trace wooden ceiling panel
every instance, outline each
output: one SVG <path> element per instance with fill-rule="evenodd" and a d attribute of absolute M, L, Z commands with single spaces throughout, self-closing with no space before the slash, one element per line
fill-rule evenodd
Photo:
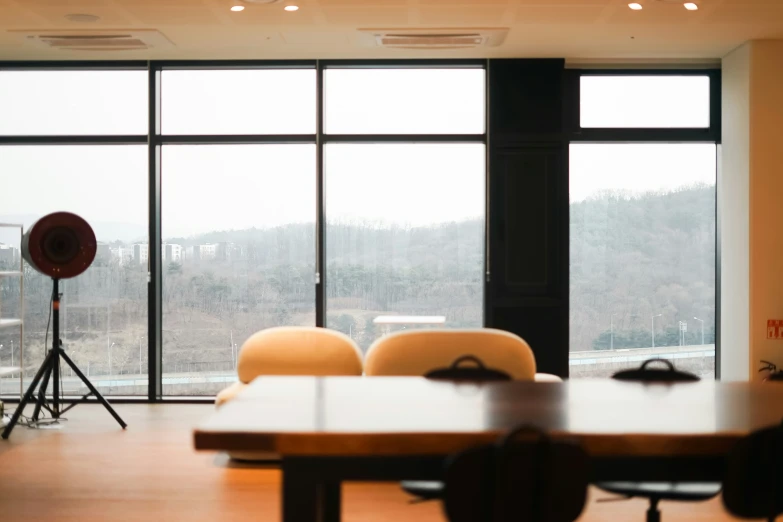
<path fill-rule="evenodd" d="M 285 12 L 280 5 L 277 9 L 272 10 L 266 9 L 247 9 L 239 13 L 233 13 L 229 11 L 229 17 L 231 25 L 246 26 L 250 25 L 257 26 L 295 26 L 300 28 L 313 25 L 317 23 L 317 15 L 321 13 L 315 13 L 311 10 L 302 10 L 294 12 Z"/>
<path fill-rule="evenodd" d="M 412 0 L 378 0 L 374 1 L 362 0 L 317 0 L 317 2 L 310 2 L 306 4 L 304 0 L 302 2 L 302 6 L 309 5 L 309 6 L 316 5 L 326 7 L 343 7 L 347 6 L 356 7 L 396 7 L 409 5 Z"/>
<path fill-rule="evenodd" d="M 376 8 L 370 7 L 325 7 L 322 9 L 328 23 L 345 26 L 346 25 L 358 27 L 365 26 L 377 26 L 398 27 L 410 23 L 409 16 L 409 9 L 403 7 L 399 8 L 394 8 L 380 7 Z"/>
<path fill-rule="evenodd" d="M 77 8 L 64 6 L 55 6 L 47 7 L 38 5 L 36 6 L 30 5 L 27 9 L 38 21 L 57 28 L 84 28 L 97 29 L 110 26 L 119 27 L 133 25 L 133 21 L 120 10 L 106 6 Z M 84 23 L 72 22 L 65 17 L 69 14 L 88 14 L 98 16 L 100 19 L 95 22 Z"/>
<path fill-rule="evenodd" d="M 507 10 L 507 7 L 487 5 L 477 9 L 446 9 L 430 7 L 421 7 L 419 17 L 421 24 L 438 27 L 443 26 L 482 27 L 490 26 L 495 27 L 504 25 L 504 16 Z"/>
<path fill-rule="evenodd" d="M 169 25 L 176 26 L 199 25 L 197 26 L 221 25 L 222 21 L 212 10 L 204 6 L 187 8 L 181 7 L 159 6 L 136 6 L 134 7 L 124 7 L 125 11 L 136 19 L 145 24 L 155 27 Z"/>
<path fill-rule="evenodd" d="M 629 10 L 626 0 L 289 0 L 301 6 L 295 14 L 283 11 L 286 0 L 270 5 L 245 4 L 246 10 L 235 14 L 229 8 L 245 0 L 0 0 L 0 59 L 62 59 L 62 53 L 32 45 L 6 31 L 16 29 L 50 30 L 82 28 L 88 29 L 157 28 L 176 43 L 176 47 L 123 54 L 122 58 L 211 58 L 314 58 L 469 57 L 558 56 L 587 59 L 718 58 L 750 38 L 783 38 L 783 0 L 698 0 L 701 10 L 688 13 L 679 3 L 664 4 L 654 0 L 640 0 L 646 8 L 639 12 Z M 361 44 L 357 28 L 425 28 L 440 27 L 493 26 L 511 29 L 503 46 L 455 51 L 423 51 L 380 49 Z M 94 14 L 102 18 L 97 23 L 77 24 L 63 18 L 68 13 Z M 69 53 L 68 58 L 113 59 L 117 54 Z M 286 34 L 282 37 L 259 38 L 271 34 Z"/>
<path fill-rule="evenodd" d="M 0 32 L 4 29 L 18 28 L 37 25 L 43 21 L 40 17 L 37 16 L 28 9 L 23 9 L 14 5 L 6 4 L 0 4 Z"/>
<path fill-rule="evenodd" d="M 737 24 L 750 25 L 758 23 L 764 24 L 771 23 L 780 25 L 783 20 L 783 0 L 778 0 L 774 2 L 770 2 L 750 4 L 728 5 L 724 6 L 719 9 L 715 9 L 706 16 L 705 23 L 730 24 Z"/>
<path fill-rule="evenodd" d="M 585 24 L 592 25 L 599 21 L 604 14 L 606 7 L 601 5 L 590 5 L 568 6 L 563 5 L 541 6 L 526 5 L 517 7 L 515 23 L 528 25 L 533 24 L 545 24 L 549 25 L 564 24 Z"/>
<path fill-rule="evenodd" d="M 483 0 L 485 1 L 477 0 L 419 0 L 418 4 L 422 6 L 436 6 L 443 8 L 457 6 L 471 6 L 478 9 L 488 5 L 492 6 L 501 5 L 510 5 L 514 0 Z"/>

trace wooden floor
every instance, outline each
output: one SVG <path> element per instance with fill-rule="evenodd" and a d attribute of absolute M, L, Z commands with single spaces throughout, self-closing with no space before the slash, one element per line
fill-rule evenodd
<path fill-rule="evenodd" d="M 82 405 L 69 412 L 69 420 L 61 431 L 35 430 L 17 426 L 9 440 L 0 442 L 0 520 L 81 522 L 98 521 L 200 521 L 279 520 L 279 472 L 272 469 L 244 469 L 227 466 L 224 456 L 192 450 L 191 428 L 213 410 L 211 405 L 162 405 L 117 405 L 116 409 L 130 426 L 123 432 L 105 410 L 98 406 Z M 349 522 L 379 522 L 384 521 L 427 522 L 444 520 L 437 503 L 409 505 L 404 496 L 394 484 L 349 484 L 344 489 L 343 519 Z M 595 499 L 607 496 L 592 490 L 591 499 L 581 521 L 644 521 L 645 503 L 639 501 L 596 503 Z M 664 522 L 697 521 L 729 521 L 718 500 L 697 504 L 663 503 Z"/>

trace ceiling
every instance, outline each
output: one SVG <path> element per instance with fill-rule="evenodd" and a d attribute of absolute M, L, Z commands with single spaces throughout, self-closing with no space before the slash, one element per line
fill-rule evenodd
<path fill-rule="evenodd" d="M 231 12 L 229 8 L 243 0 L 0 0 L 0 60 L 143 59 L 259 59 L 441 57 L 564 57 L 574 61 L 618 62 L 643 62 L 647 60 L 673 62 L 720 58 L 748 39 L 783 38 L 783 0 L 697 0 L 701 7 L 696 13 L 685 10 L 681 4 L 670 0 L 639 0 L 644 6 L 643 11 L 631 11 L 624 0 L 282 0 L 272 5 L 247 5 L 243 12 Z M 368 45 L 362 38 L 360 28 L 479 28 L 509 28 L 505 42 L 497 47 L 456 50 L 394 50 Z M 48 31 L 56 29 L 156 29 L 172 44 L 141 51 L 78 51 L 51 49 L 25 37 L 21 31 Z M 96 22 L 71 22 L 64 17 L 69 14 L 92 14 L 101 18 Z M 284 12 L 285 3 L 298 3 L 300 11 Z"/>

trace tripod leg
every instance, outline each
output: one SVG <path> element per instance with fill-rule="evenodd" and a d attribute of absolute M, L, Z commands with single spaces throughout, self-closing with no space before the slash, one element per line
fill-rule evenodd
<path fill-rule="evenodd" d="M 29 401 L 33 398 L 34 391 L 44 375 L 44 373 L 49 374 L 51 367 L 51 359 L 57 355 L 51 351 L 50 351 L 33 379 L 8 424 L 5 428 L 2 434 L 2 439 L 7 439 L 10 435 L 13 429 L 17 423 Z M 40 405 L 38 404 L 35 406 L 40 410 Z"/>
<path fill-rule="evenodd" d="M 64 351 L 60 350 L 59 354 L 72 369 L 93 394 L 103 405 L 120 425 L 123 429 L 127 427 L 127 425 L 106 400 L 98 391 L 94 386 L 72 361 Z"/>
<path fill-rule="evenodd" d="M 38 392 L 38 400 L 36 401 L 36 405 L 31 418 L 34 421 L 38 421 L 41 408 L 46 406 L 46 393 L 52 373 L 53 365 L 56 360 L 56 353 L 50 360 L 47 354 L 48 363 L 46 363 L 47 369 L 43 377 L 40 388 Z"/>

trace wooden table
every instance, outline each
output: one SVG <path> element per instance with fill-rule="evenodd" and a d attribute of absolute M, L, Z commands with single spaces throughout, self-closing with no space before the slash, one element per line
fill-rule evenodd
<path fill-rule="evenodd" d="M 422 378 L 346 377 L 261 377 L 195 430 L 195 447 L 200 450 L 271 451 L 283 456 L 283 521 L 339 520 L 341 482 L 441 478 L 443 456 L 472 446 L 494 441 L 500 434 L 522 423 L 534 424 L 559 437 L 578 438 L 592 457 L 594 480 L 720 480 L 724 457 L 736 440 L 755 429 L 779 423 L 783 417 L 783 385 L 765 384 L 701 382 L 668 386 L 627 383 L 609 380 L 579 380 L 562 383 L 503 382 L 478 386 L 429 381 Z"/>

